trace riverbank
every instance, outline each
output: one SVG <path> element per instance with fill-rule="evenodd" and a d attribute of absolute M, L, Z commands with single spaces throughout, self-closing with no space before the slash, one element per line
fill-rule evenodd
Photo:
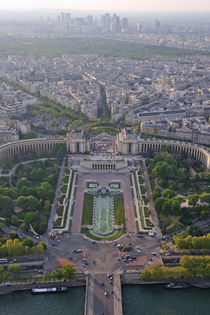
<path fill-rule="evenodd" d="M 78 274 L 74 280 L 68 281 L 58 281 L 36 282 L 35 281 L 28 283 L 14 283 L 8 282 L 0 285 L 0 295 L 4 295 L 13 293 L 19 291 L 28 291 L 35 287 L 41 287 L 39 288 L 48 287 L 55 287 L 59 286 L 74 287 L 86 287 L 86 278 L 84 274 Z M 139 272 L 132 272 L 128 273 L 121 274 L 121 284 L 124 285 L 164 285 L 170 282 L 177 281 L 174 279 L 167 279 L 156 281 L 144 281 L 139 278 Z M 189 283 L 192 287 L 203 288 L 210 288 L 210 278 L 202 279 L 198 277 L 193 278 L 179 279 L 179 282 L 185 282 Z"/>
<path fill-rule="evenodd" d="M 85 276 L 82 274 L 74 280 L 68 281 L 55 281 L 35 282 L 35 281 L 28 283 L 16 283 L 6 282 L 5 284 L 1 284 L 0 287 L 0 295 L 4 295 L 13 293 L 19 291 L 30 291 L 32 288 L 37 287 L 41 288 L 48 287 L 56 287 L 65 286 L 70 288 L 71 287 L 84 287 L 86 284 Z"/>

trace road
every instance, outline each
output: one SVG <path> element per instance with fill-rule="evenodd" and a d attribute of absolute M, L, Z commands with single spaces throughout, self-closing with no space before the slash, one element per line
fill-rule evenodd
<path fill-rule="evenodd" d="M 87 285 L 86 302 L 86 315 L 121 315 L 122 313 L 121 285 L 119 275 L 115 273 L 107 273 L 109 274 L 101 273 L 93 273 L 88 275 Z"/>

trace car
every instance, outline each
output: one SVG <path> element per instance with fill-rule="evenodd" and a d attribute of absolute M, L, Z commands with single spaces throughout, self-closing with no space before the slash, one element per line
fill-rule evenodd
<path fill-rule="evenodd" d="M 157 255 L 155 251 L 154 252 L 153 250 L 152 255 Z"/>
<path fill-rule="evenodd" d="M 55 246 L 54 242 L 52 245 L 53 246 Z"/>
<path fill-rule="evenodd" d="M 149 232 L 148 235 L 150 236 L 154 236 L 156 234 L 153 232 Z"/>
<path fill-rule="evenodd" d="M 82 252 L 82 249 L 79 249 L 75 252 L 79 253 Z"/>
<path fill-rule="evenodd" d="M 106 292 L 103 294 L 106 296 L 108 296 L 108 293 Z"/>

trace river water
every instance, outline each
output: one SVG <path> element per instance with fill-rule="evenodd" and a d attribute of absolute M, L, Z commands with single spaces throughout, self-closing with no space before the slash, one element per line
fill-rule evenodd
<path fill-rule="evenodd" d="M 123 301 L 124 315 L 210 315 L 210 289 L 202 289 L 192 288 L 184 290 L 168 290 L 161 286 L 149 286 L 145 285 L 143 286 L 124 286 L 122 291 L 123 293 Z M 84 315 L 85 287 L 79 287 L 75 288 L 72 288 L 66 293 L 33 296 L 28 292 L 20 292 L 4 296 L 0 296 L 0 315 Z"/>
<path fill-rule="evenodd" d="M 169 290 L 159 285 L 145 285 L 139 286 L 123 286 L 123 293 L 124 315 L 210 315 L 210 289 L 201 289 L 193 288 L 177 290 Z"/>

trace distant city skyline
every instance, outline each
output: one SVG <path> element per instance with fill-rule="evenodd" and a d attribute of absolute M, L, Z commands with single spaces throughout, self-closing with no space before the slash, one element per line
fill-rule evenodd
<path fill-rule="evenodd" d="M 210 11 L 210 0 L 202 0 L 198 1 L 194 0 L 177 0 L 171 2 L 167 0 L 148 0 L 144 2 L 140 2 L 139 0 L 100 0 L 102 1 L 94 0 L 79 0 L 75 1 L 63 0 L 19 0 L 17 3 L 17 0 L 8 0 L 0 3 L 0 9 L 3 10 L 44 9 L 56 9 L 60 10 L 64 9 L 73 10 L 85 10 L 122 11 Z"/>

